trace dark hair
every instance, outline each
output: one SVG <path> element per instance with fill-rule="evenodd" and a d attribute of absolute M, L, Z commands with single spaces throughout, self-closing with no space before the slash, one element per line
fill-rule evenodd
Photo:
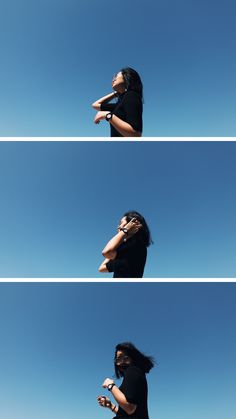
<path fill-rule="evenodd" d="M 125 67 L 120 70 L 121 71 L 125 81 L 125 85 L 127 90 L 131 90 L 136 92 L 139 93 L 140 96 L 143 101 L 143 85 L 140 77 L 137 71 L 129 67 Z"/>
<path fill-rule="evenodd" d="M 115 349 L 115 357 L 116 359 L 117 351 L 122 351 L 132 359 L 132 365 L 139 367 L 144 373 L 149 373 L 149 372 L 154 366 L 154 361 L 153 357 L 149 356 L 147 356 L 141 352 L 130 342 L 125 342 L 117 345 Z M 115 373 L 117 378 L 119 378 L 123 376 L 123 374 L 119 369 L 115 362 L 114 361 Z"/>
<path fill-rule="evenodd" d="M 147 247 L 151 244 L 153 243 L 151 236 L 151 234 L 148 226 L 144 218 L 141 214 L 136 211 L 128 211 L 122 216 L 125 217 L 126 217 L 127 222 L 131 221 L 132 218 L 134 218 L 138 220 L 143 227 L 132 237 L 135 238 L 135 239 L 143 241 L 143 242 L 146 246 Z"/>

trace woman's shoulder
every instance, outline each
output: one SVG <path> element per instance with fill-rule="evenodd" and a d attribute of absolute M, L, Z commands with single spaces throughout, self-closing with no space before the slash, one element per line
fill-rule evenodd
<path fill-rule="evenodd" d="M 135 237 L 135 234 L 134 236 L 127 240 L 127 248 L 133 249 L 136 251 L 134 252 L 145 253 L 146 255 L 147 251 L 147 248 L 143 240 L 139 238 Z"/>
<path fill-rule="evenodd" d="M 124 101 L 129 101 L 142 102 L 142 99 L 140 95 L 137 91 L 131 90 L 129 90 L 125 92 L 123 98 Z"/>
<path fill-rule="evenodd" d="M 141 377 L 145 376 L 145 374 L 143 370 L 139 367 L 134 365 L 132 365 L 127 369 L 127 373 L 128 371 L 129 373 L 130 374 L 138 376 L 143 376 Z"/>
<path fill-rule="evenodd" d="M 139 252 L 143 253 L 147 253 L 147 247 L 143 240 L 139 238 L 139 239 L 134 240 L 134 244 Z"/>
<path fill-rule="evenodd" d="M 117 249 L 117 253 L 118 251 L 119 255 L 124 254 L 124 255 L 128 253 L 127 252 L 132 254 L 135 253 L 135 255 L 139 254 L 140 256 L 144 255 L 144 257 L 147 253 L 147 249 L 146 246 L 143 241 L 138 239 L 134 236 L 132 237 L 120 244 L 120 245 Z"/>

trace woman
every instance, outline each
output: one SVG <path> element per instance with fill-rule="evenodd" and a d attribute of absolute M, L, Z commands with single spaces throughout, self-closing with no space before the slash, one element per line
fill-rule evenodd
<path fill-rule="evenodd" d="M 139 213 L 135 211 L 126 212 L 121 219 L 117 229 L 117 233 L 107 244 L 101 253 L 105 258 L 99 268 L 99 272 L 105 273 L 106 272 L 113 272 L 113 278 L 142 278 L 146 261 L 147 253 L 147 248 L 152 242 L 150 232 L 147 224 L 143 216 Z"/>
<path fill-rule="evenodd" d="M 154 361 L 152 357 L 144 356 L 132 343 L 127 342 L 116 345 L 114 364 L 115 366 L 115 373 L 117 378 L 124 377 L 120 387 L 117 386 L 113 380 L 109 378 L 105 379 L 102 386 L 108 390 L 113 396 L 117 404 L 112 403 L 108 397 L 99 395 L 97 399 L 100 406 L 108 408 L 116 414 L 115 418 L 124 418 L 131 417 L 137 419 L 148 419 L 148 415 L 147 396 L 148 392 L 146 375 L 154 365 Z"/>
<path fill-rule="evenodd" d="M 105 119 L 110 123 L 111 133 L 111 137 L 142 137 L 142 117 L 143 105 L 142 107 L 143 99 L 143 88 L 141 79 L 138 73 L 133 69 L 128 67 L 120 70 L 112 79 L 112 84 L 113 92 L 99 99 L 92 104 L 92 107 L 98 111 L 95 117 L 94 121 L 96 124 Z M 108 103 L 115 98 L 117 98 L 117 103 Z"/>

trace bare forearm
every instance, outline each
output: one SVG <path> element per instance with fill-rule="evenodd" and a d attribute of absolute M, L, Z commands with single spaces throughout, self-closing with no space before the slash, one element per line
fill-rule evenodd
<path fill-rule="evenodd" d="M 125 236 L 125 234 L 123 231 L 119 231 L 106 245 L 102 252 L 103 256 L 105 257 L 114 259 L 115 256 L 114 253 L 118 247 L 123 241 Z"/>
<path fill-rule="evenodd" d="M 120 118 L 113 114 L 112 118 L 110 121 L 110 122 L 114 127 L 122 136 L 127 137 L 141 137 L 142 134 L 139 132 L 133 129 L 131 125 L 124 121 L 120 119 Z"/>
<path fill-rule="evenodd" d="M 136 405 L 128 402 L 125 396 L 117 386 L 114 386 L 112 389 L 112 394 L 116 401 L 123 410 L 125 410 L 126 413 L 131 414 L 136 410 Z"/>
<path fill-rule="evenodd" d="M 111 92 L 113 93 L 110 93 L 99 99 L 95 101 L 92 105 L 92 107 L 98 110 L 100 109 L 101 105 L 103 102 L 107 102 L 111 100 L 116 96 L 116 92 Z"/>

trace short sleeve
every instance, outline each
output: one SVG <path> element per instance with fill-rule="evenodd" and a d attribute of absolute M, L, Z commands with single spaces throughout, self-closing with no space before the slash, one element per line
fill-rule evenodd
<path fill-rule="evenodd" d="M 118 259 L 113 259 L 115 260 L 110 260 L 110 261 L 106 263 L 106 266 L 109 272 L 113 272 L 118 269 L 122 269 L 123 265 L 123 261 Z"/>
<path fill-rule="evenodd" d="M 139 403 L 142 396 L 143 391 L 144 387 L 144 377 L 142 371 L 135 367 L 129 367 L 125 375 L 123 383 L 125 391 L 125 395 L 126 399 L 129 403 L 137 404 Z"/>
<path fill-rule="evenodd" d="M 115 109 L 117 105 L 118 104 L 112 103 L 102 103 L 100 107 L 100 110 L 105 111 L 113 112 Z"/>
<path fill-rule="evenodd" d="M 133 128 L 133 129 L 137 131 L 142 132 L 142 102 L 140 97 L 137 93 L 132 91 L 128 91 L 125 96 L 123 104 L 124 114 L 125 112 L 125 118 L 126 122 L 130 124 Z"/>
<path fill-rule="evenodd" d="M 123 242 L 117 249 L 117 256 L 115 259 L 111 260 L 108 260 L 110 261 L 106 263 L 106 266 L 109 272 L 113 272 L 118 269 L 121 268 L 122 268 L 123 263 L 122 256 L 126 254 L 127 248 L 127 242 Z"/>
<path fill-rule="evenodd" d="M 109 260 L 106 264 L 107 270 L 110 272 L 114 272 L 114 267 L 115 269 L 114 262 L 116 261 L 112 260 Z"/>

